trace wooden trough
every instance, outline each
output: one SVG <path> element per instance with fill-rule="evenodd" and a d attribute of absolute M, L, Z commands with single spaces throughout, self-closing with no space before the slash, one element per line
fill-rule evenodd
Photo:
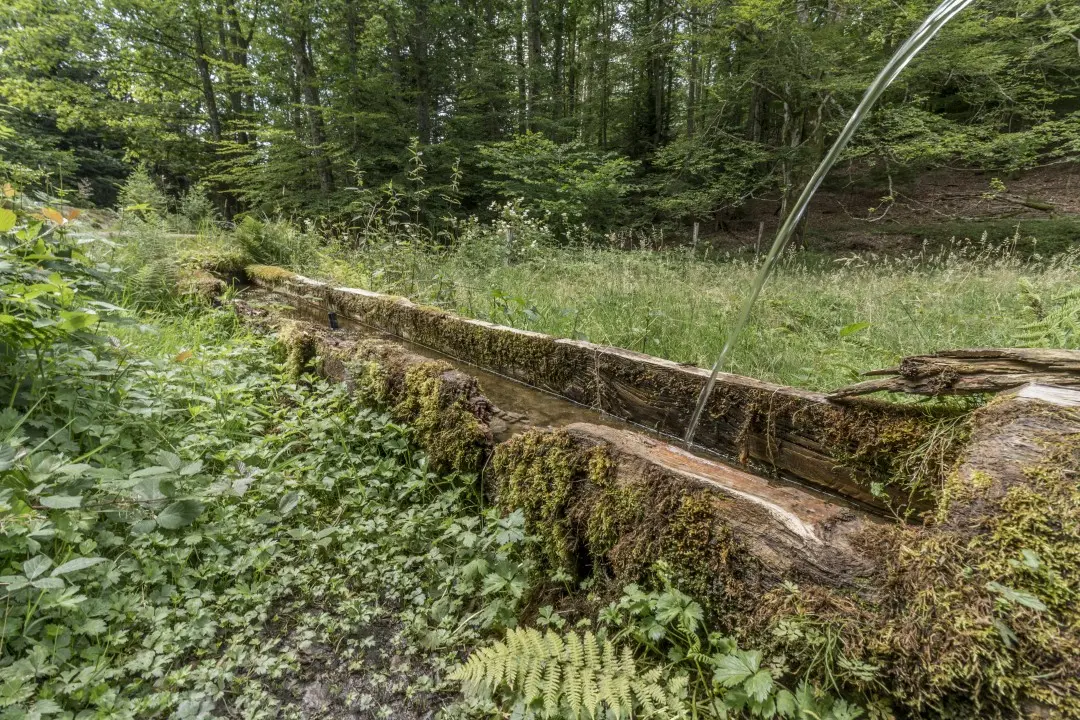
<path fill-rule="evenodd" d="M 339 288 L 270 266 L 248 267 L 249 281 L 294 305 L 304 305 L 325 317 L 331 309 L 339 319 L 507 378 L 672 439 L 681 438 L 709 371 L 624 349 L 550 336 L 463 317 L 401 298 L 353 288 Z M 898 462 L 917 450 L 941 416 L 910 406 L 896 406 L 862 398 L 836 402 L 819 393 L 771 384 L 733 374 L 720 374 L 695 436 L 696 449 L 709 451 L 758 473 L 827 490 L 876 508 L 894 507 L 912 500 L 891 481 Z"/>

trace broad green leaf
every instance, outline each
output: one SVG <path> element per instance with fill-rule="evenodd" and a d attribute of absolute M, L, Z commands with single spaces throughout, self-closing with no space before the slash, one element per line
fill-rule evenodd
<path fill-rule="evenodd" d="M 760 652 L 756 651 L 747 652 L 737 651 L 722 657 L 715 665 L 713 681 L 723 686 L 731 688 L 742 683 L 758 671 L 761 658 Z"/>
<path fill-rule="evenodd" d="M 177 529 L 190 525 L 203 512 L 203 504 L 196 500 L 179 500 L 167 506 L 157 517 L 157 522 L 160 527 L 170 530 Z"/>
<path fill-rule="evenodd" d="M 299 495 L 296 491 L 292 491 L 281 497 L 279 501 L 278 512 L 283 516 L 287 515 L 296 508 L 299 502 Z"/>
<path fill-rule="evenodd" d="M 197 460 L 186 465 L 179 469 L 178 474 L 181 476 L 189 476 L 197 474 L 202 470 L 203 464 L 202 460 Z"/>
<path fill-rule="evenodd" d="M 74 331 L 84 329 L 95 325 L 99 320 L 99 315 L 77 311 L 65 311 L 61 310 L 59 314 L 62 319 L 58 326 L 61 330 L 70 331 Z"/>
<path fill-rule="evenodd" d="M 160 450 L 155 457 L 155 461 L 158 465 L 166 467 L 171 471 L 176 472 L 180 470 L 184 463 L 179 456 L 169 451 Z"/>
<path fill-rule="evenodd" d="M 0 208 L 0 232 L 8 232 L 13 228 L 17 220 L 17 216 L 12 210 L 5 208 Z"/>
<path fill-rule="evenodd" d="M 856 322 L 843 327 L 839 332 L 839 336 L 842 338 L 858 333 L 870 327 L 872 323 L 866 322 Z"/>
<path fill-rule="evenodd" d="M 52 564 L 52 560 L 44 555 L 38 555 L 23 562 L 22 567 L 24 575 L 29 579 L 32 580 L 43 574 Z"/>
<path fill-rule="evenodd" d="M 44 577 L 32 581 L 31 585 L 36 588 L 46 590 L 52 590 L 63 589 L 64 583 L 62 579 L 54 577 Z"/>
<path fill-rule="evenodd" d="M 82 500 L 81 496 L 59 496 L 45 496 L 40 498 L 40 503 L 45 507 L 52 509 L 69 509 L 81 507 Z"/>
<path fill-rule="evenodd" d="M 103 557 L 79 557 L 64 563 L 53 570 L 51 574 L 54 577 L 86 569 L 105 561 Z"/>
<path fill-rule="evenodd" d="M 773 679 L 771 673 L 767 670 L 763 669 L 758 671 L 744 682 L 743 688 L 749 696 L 759 703 L 763 703 L 768 699 L 773 687 Z"/>
<path fill-rule="evenodd" d="M 143 519 L 133 524 L 131 528 L 132 533 L 136 535 L 141 535 L 149 533 L 153 531 L 158 527 L 156 519 Z"/>
<path fill-rule="evenodd" d="M 160 475 L 168 474 L 174 472 L 171 468 L 159 465 L 145 468 L 132 472 L 129 477 L 132 480 Z"/>
<path fill-rule="evenodd" d="M 163 487 L 163 483 L 168 481 L 159 476 L 157 477 L 144 477 L 131 489 L 132 495 L 138 500 L 146 502 L 152 502 L 166 499 L 168 495 Z"/>

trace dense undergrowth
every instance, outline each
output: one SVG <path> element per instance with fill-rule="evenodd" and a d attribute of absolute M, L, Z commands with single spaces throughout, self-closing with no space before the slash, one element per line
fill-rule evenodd
<path fill-rule="evenodd" d="M 635 350 L 707 367 L 717 356 L 760 263 L 751 255 L 728 255 L 707 259 L 688 250 L 620 250 L 596 247 L 554 248 L 545 225 L 509 211 L 504 219 L 492 225 L 470 225 L 451 249 L 405 236 L 366 236 L 359 245 L 346 245 L 284 223 L 245 220 L 234 233 L 211 232 L 183 242 L 187 253 L 194 247 L 238 266 L 248 259 L 279 265 L 318 279 L 395 294 L 501 324 Z M 963 240 L 904 256 L 833 256 L 793 253 L 783 260 L 769 281 L 749 326 L 730 358 L 730 371 L 783 384 L 826 390 L 854 382 L 862 371 L 893 366 L 901 357 L 951 348 L 1029 346 L 1077 347 L 1080 343 L 1080 309 L 1071 293 L 1080 279 L 1075 250 L 1044 257 L 1020 253 L 1011 238 Z"/>
<path fill-rule="evenodd" d="M 46 210 L 34 217 L 10 203 L 0 210 L 0 346 L 6 370 L 0 381 L 0 664 L 1 718 L 228 717 L 426 717 L 439 708 L 445 717 L 553 717 L 724 717 L 730 713 L 785 717 L 856 718 L 863 713 L 707 628 L 700 604 L 672 587 L 627 588 L 608 605 L 587 580 L 578 586 L 558 572 L 543 572 L 531 561 L 522 513 L 485 509 L 473 475 L 435 473 L 411 441 L 412 430 L 312 375 L 297 379 L 274 339 L 251 334 L 228 308 L 162 297 L 151 307 L 126 275 L 101 257 L 131 263 L 139 247 L 91 252 L 64 231 L 75 215 Z M 470 650 L 503 632 L 515 651 L 508 657 L 499 643 L 460 664 Z M 535 631 L 515 630 L 525 621 L 551 629 L 539 645 Z M 542 600 L 578 597 L 562 613 Z"/>

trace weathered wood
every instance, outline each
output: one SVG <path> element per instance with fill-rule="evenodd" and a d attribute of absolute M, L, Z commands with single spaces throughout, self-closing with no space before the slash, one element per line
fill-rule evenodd
<path fill-rule="evenodd" d="M 335 309 L 337 314 L 375 332 L 384 332 L 457 360 L 518 381 L 636 425 L 677 438 L 683 436 L 696 400 L 708 376 L 707 370 L 621 349 L 568 340 L 465 318 L 399 298 L 351 288 L 336 288 L 304 277 L 266 268 L 251 273 L 252 281 L 284 297 Z M 896 503 L 903 499 L 888 486 L 892 456 L 917 439 L 930 420 L 923 411 L 870 401 L 832 403 L 822 394 L 721 373 L 695 437 L 695 445 L 745 465 L 759 472 L 824 488 L 877 507 L 885 507 L 881 498 L 870 493 L 871 483 L 881 483 Z"/>
<path fill-rule="evenodd" d="M 898 392 L 935 396 L 1001 392 L 1030 383 L 1080 388 L 1080 351 L 1055 349 L 998 348 L 941 351 L 930 355 L 905 357 L 898 367 L 868 372 L 867 376 L 896 375 L 892 377 L 860 382 L 833 392 L 829 397 L 842 398 L 882 391 Z"/>
<path fill-rule="evenodd" d="M 784 581 L 806 581 L 832 588 L 869 590 L 875 566 L 858 548 L 857 540 L 868 527 L 878 523 L 869 515 L 822 499 L 795 486 L 773 484 L 763 478 L 691 454 L 678 447 L 631 432 L 590 424 L 574 424 L 565 429 L 582 448 L 601 446 L 611 462 L 615 485 L 624 487 L 643 483 L 664 489 L 665 494 L 705 492 L 712 500 L 712 519 L 731 532 L 732 552 L 743 555 L 735 560 L 744 567 L 753 563 L 755 580 L 766 588 Z M 588 486 L 579 486 L 583 493 L 591 492 Z"/>

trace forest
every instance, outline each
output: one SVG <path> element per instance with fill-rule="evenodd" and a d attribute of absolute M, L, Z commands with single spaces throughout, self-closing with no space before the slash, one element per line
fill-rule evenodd
<path fill-rule="evenodd" d="M 930 2 L 739 0 L 735 2 L 648 0 L 371 1 L 137 0 L 10 0 L 0 16 L 0 172 L 27 187 L 60 187 L 104 208 L 116 204 L 118 184 L 136 163 L 146 163 L 176 206 L 189 190 L 207 194 L 225 220 L 246 214 L 321 220 L 343 232 L 353 231 L 373 204 L 412 213 L 437 236 L 454 235 L 453 219 L 493 216 L 491 206 L 517 200 L 550 220 L 564 239 L 583 223 L 594 236 L 621 228 L 688 228 L 695 219 L 716 227 L 742 216 L 750 199 L 768 199 L 781 214 L 886 58 L 932 8 Z M 894 183 L 940 167 L 980 168 L 997 176 L 1074 159 L 1080 147 L 1080 10 L 1073 3 L 1036 0 L 982 0 L 956 19 L 891 88 L 844 157 L 850 171 L 874 185 L 886 199 Z M 417 203 L 415 162 L 423 155 L 422 203 Z"/>
<path fill-rule="evenodd" d="M 7 0 L 0 9 L 0 720 L 192 719 L 955 720 L 1080 720 L 1080 3 L 1062 0 L 765 0 Z M 818 188 L 813 179 L 879 75 L 944 6 L 957 10 L 883 91 Z"/>

